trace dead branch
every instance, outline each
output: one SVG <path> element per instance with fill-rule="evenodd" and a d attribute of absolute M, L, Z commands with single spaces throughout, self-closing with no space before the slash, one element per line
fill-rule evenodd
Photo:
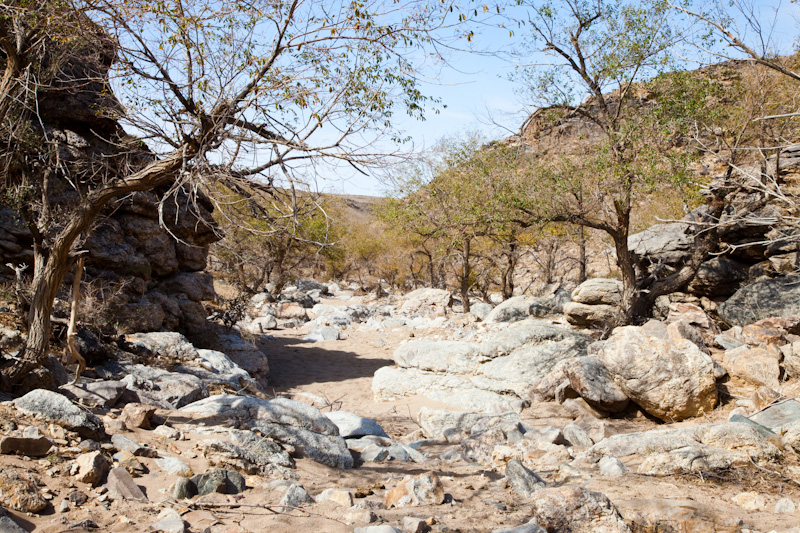
<path fill-rule="evenodd" d="M 73 384 L 76 384 L 81 374 L 86 367 L 86 361 L 79 353 L 75 346 L 76 327 L 78 307 L 80 300 L 80 285 L 84 267 L 84 257 L 82 254 L 76 261 L 75 273 L 73 280 L 70 316 L 67 333 L 67 343 L 70 354 L 74 357 L 78 364 Z"/>

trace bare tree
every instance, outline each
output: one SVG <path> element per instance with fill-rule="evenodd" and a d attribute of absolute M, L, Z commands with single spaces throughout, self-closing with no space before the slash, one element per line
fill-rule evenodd
<path fill-rule="evenodd" d="M 391 132 L 391 113 L 401 109 L 417 117 L 430 102 L 419 90 L 415 62 L 421 50 L 435 53 L 434 41 L 464 16 L 448 2 L 431 3 L 419 1 L 315 2 L 308 0 L 251 1 L 113 0 L 45 0 L 37 3 L 13 0 L 0 4 L 0 59 L 4 72 L 0 87 L 0 120 L 3 138 L 0 153 L 7 188 L 34 238 L 34 272 L 28 338 L 23 356 L 1 369 L 6 388 L 45 360 L 50 333 L 50 316 L 55 298 L 82 240 L 105 208 L 120 196 L 164 186 L 192 193 L 213 182 L 234 188 L 236 181 L 255 181 L 267 186 L 291 186 L 320 169 L 323 160 L 350 167 L 374 164 L 386 151 L 375 143 L 382 133 Z M 106 126 L 103 130 L 85 130 L 81 146 L 71 145 L 69 139 L 49 136 L 40 105 L 44 94 L 55 91 L 95 97 L 59 118 L 68 123 L 71 114 L 85 113 Z M 53 192 L 64 193 L 54 202 Z"/>

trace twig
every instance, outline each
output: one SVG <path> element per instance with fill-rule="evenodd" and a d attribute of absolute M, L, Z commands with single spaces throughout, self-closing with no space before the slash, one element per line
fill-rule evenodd
<path fill-rule="evenodd" d="M 311 516 L 320 517 L 346 525 L 346 523 L 337 519 L 318 513 L 311 512 L 300 507 L 296 507 L 284 505 L 261 504 L 249 503 L 226 503 L 204 502 L 192 502 L 189 507 L 208 509 L 219 508 L 259 508 L 267 510 L 275 514 L 284 514 L 281 510 L 296 510 Z"/>
<path fill-rule="evenodd" d="M 800 486 L 800 482 L 778 471 L 771 470 L 761 466 L 757 464 L 749 454 L 747 454 L 752 464 L 758 469 L 778 476 L 793 483 L 798 486 Z"/>
<path fill-rule="evenodd" d="M 86 361 L 79 353 L 75 346 L 76 326 L 78 307 L 80 300 L 80 285 L 84 267 L 84 255 L 78 257 L 76 264 L 72 290 L 71 309 L 67 333 L 67 343 L 69 351 L 78 364 L 73 384 L 77 384 L 81 374 L 86 367 Z"/>

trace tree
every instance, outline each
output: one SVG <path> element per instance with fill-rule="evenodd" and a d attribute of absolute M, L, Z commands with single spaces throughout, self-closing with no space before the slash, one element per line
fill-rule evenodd
<path fill-rule="evenodd" d="M 525 3 L 533 48 L 546 54 L 552 61 L 551 67 L 532 66 L 519 70 L 530 94 L 540 108 L 528 124 L 529 136 L 573 128 L 581 137 L 580 146 L 539 146 L 551 154 L 534 160 L 529 175 L 532 191 L 518 203 L 519 209 L 534 219 L 569 223 L 605 232 L 613 241 L 623 285 L 621 323 L 633 323 L 647 316 L 657 295 L 674 292 L 690 281 L 711 248 L 712 232 L 696 232 L 695 254 L 685 267 L 666 277 L 653 276 L 628 247 L 632 216 L 637 202 L 647 194 L 670 186 L 677 190 L 688 181 L 688 152 L 675 149 L 702 111 L 709 85 L 658 75 L 672 68 L 670 52 L 679 36 L 669 25 L 669 7 L 663 2 L 608 2 L 601 0 L 563 0 Z"/>
<path fill-rule="evenodd" d="M 515 245 L 518 234 L 519 225 L 509 207 L 508 199 L 516 196 L 511 190 L 518 182 L 510 178 L 516 173 L 521 154 L 514 146 L 484 146 L 481 137 L 475 134 L 463 140 L 443 140 L 435 155 L 401 179 L 392 215 L 394 223 L 406 231 L 417 235 L 424 241 L 438 243 L 439 255 L 453 258 L 443 264 L 453 266 L 452 273 L 466 313 L 470 311 L 469 292 L 486 273 L 477 269 L 480 264 L 485 271 L 496 265 L 495 259 L 482 258 L 486 251 L 492 249 L 491 240 L 500 241 L 509 246 Z M 433 262 L 430 258 L 431 275 L 433 279 Z M 516 258 L 512 255 L 512 267 Z"/>
<path fill-rule="evenodd" d="M 34 273 L 28 337 L 23 356 L 1 370 L 6 388 L 46 359 L 52 305 L 81 241 L 106 207 L 122 196 L 167 185 L 172 193 L 199 191 L 207 183 L 220 183 L 234 191 L 241 180 L 290 188 L 324 161 L 365 167 L 379 161 L 374 132 L 392 135 L 392 114 L 401 109 L 419 118 L 430 101 L 418 88 L 414 61 L 436 49 L 428 46 L 451 29 L 450 20 L 465 18 L 450 2 L 333 1 L 322 4 L 308 0 L 291 0 L 238 2 L 233 0 L 134 0 L 123 2 L 108 0 L 11 0 L 0 5 L 0 60 L 4 69 L 0 108 L 3 139 L 0 148 L 9 200 L 19 207 L 34 238 Z M 67 123 L 71 115 L 89 114 L 106 128 L 85 131 L 86 148 L 75 149 L 62 139 L 49 137 L 40 106 L 42 95 L 55 90 L 76 97 L 68 102 L 78 106 L 59 118 Z M 56 200 L 51 191 L 66 192 Z"/>

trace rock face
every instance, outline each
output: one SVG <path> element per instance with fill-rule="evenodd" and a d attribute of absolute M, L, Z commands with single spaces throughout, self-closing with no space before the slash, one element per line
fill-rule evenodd
<path fill-rule="evenodd" d="M 412 341 L 398 348 L 393 356 L 399 368 L 382 367 L 374 375 L 372 389 L 377 399 L 392 399 L 418 394 L 464 409 L 490 412 L 519 411 L 527 402 L 537 384 L 562 360 L 585 355 L 590 339 L 582 334 L 544 322 L 525 320 L 486 336 L 484 342 L 448 341 Z"/>
<path fill-rule="evenodd" d="M 746 286 L 740 289 L 730 298 L 719 307 L 719 316 L 728 323 L 735 326 L 743 326 L 770 317 L 795 317 L 800 316 L 800 275 L 793 275 L 784 277 L 759 281 Z"/>
<path fill-rule="evenodd" d="M 598 356 L 624 394 L 650 414 L 666 421 L 676 421 L 711 411 L 717 402 L 717 394 L 713 360 L 690 341 L 683 339 L 673 341 L 648 335 L 642 328 L 629 326 L 616 329 L 602 349 Z"/>

